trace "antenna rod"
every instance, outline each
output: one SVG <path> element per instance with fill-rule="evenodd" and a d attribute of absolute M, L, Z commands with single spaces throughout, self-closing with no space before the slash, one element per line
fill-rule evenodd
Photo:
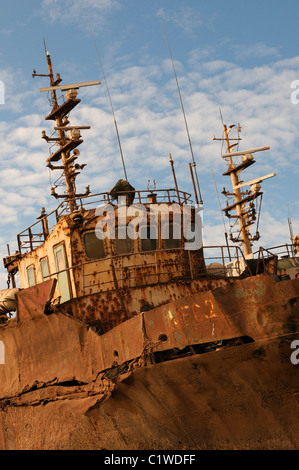
<path fill-rule="evenodd" d="M 219 105 L 219 111 L 222 124 L 223 126 L 224 124 L 223 117 L 221 108 Z"/>
<path fill-rule="evenodd" d="M 128 181 L 125 165 L 122 149 L 120 141 L 119 133 L 114 110 L 110 93 L 108 85 L 104 71 L 99 52 L 96 43 L 91 25 L 85 8 L 84 7 L 86 17 L 90 30 L 91 34 L 97 54 L 101 68 L 102 72 L 104 78 L 108 96 L 109 99 L 112 112 L 117 136 L 121 157 L 124 173 L 126 181 Z"/>
<path fill-rule="evenodd" d="M 193 164 L 191 163 L 189 163 L 189 167 L 191 176 L 191 180 L 192 180 L 193 187 L 196 203 L 199 204 L 199 203 L 196 187 L 194 179 L 193 170 Z"/>
<path fill-rule="evenodd" d="M 172 55 L 167 35 L 165 26 L 164 25 L 165 34 L 171 59 L 175 77 L 179 95 L 181 105 L 185 123 L 188 139 L 192 158 L 193 164 L 195 168 L 195 172 L 198 189 L 199 194 L 200 198 L 200 204 L 203 204 L 200 189 L 198 178 L 196 170 L 196 163 L 194 157 L 189 131 L 187 121 L 183 104 L 182 98 L 178 81 L 176 72 Z"/>
<path fill-rule="evenodd" d="M 171 165 L 174 181 L 175 187 L 176 190 L 179 203 L 181 202 L 180 200 L 180 196 L 178 188 L 176 176 L 174 166 L 174 162 L 172 158 L 171 153 L 169 153 L 169 161 Z"/>
<path fill-rule="evenodd" d="M 47 50 L 46 45 L 45 38 L 43 38 L 44 47 L 45 51 L 46 56 L 47 54 Z"/>
<path fill-rule="evenodd" d="M 45 39 L 43 39 L 45 52 L 48 68 L 50 81 L 50 85 L 53 86 L 54 82 L 54 77 L 53 72 L 51 59 L 46 47 L 46 44 Z M 52 95 L 54 107 L 56 107 L 58 106 L 57 99 L 55 91 L 56 90 L 52 90 Z"/>

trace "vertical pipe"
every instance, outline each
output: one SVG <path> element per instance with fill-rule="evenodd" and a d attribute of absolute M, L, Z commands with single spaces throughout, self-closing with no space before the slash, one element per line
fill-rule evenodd
<path fill-rule="evenodd" d="M 169 153 L 169 159 L 171 166 L 174 180 L 175 188 L 176 190 L 179 203 L 181 203 L 180 198 L 178 187 L 177 183 L 176 176 L 174 168 L 174 162 L 172 158 L 171 153 Z"/>
<path fill-rule="evenodd" d="M 194 182 L 193 168 L 192 170 L 193 164 L 191 163 L 189 163 L 190 172 L 193 186 L 195 198 L 196 199 L 196 203 L 199 204 L 199 201 L 196 188 L 195 181 Z"/>

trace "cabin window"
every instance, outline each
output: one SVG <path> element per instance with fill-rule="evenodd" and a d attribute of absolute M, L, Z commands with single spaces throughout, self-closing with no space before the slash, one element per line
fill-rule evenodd
<path fill-rule="evenodd" d="M 141 249 L 143 251 L 151 251 L 156 250 L 157 246 L 157 230 L 155 226 L 154 225 L 152 226 L 144 226 L 140 227 L 140 231 Z"/>
<path fill-rule="evenodd" d="M 42 259 L 41 258 L 40 263 L 41 269 L 43 281 L 45 281 L 49 279 L 49 268 L 48 259 L 47 257 Z"/>
<path fill-rule="evenodd" d="M 71 296 L 67 266 L 67 261 L 64 244 L 57 246 L 53 248 L 56 266 L 58 283 L 59 288 L 60 292 L 60 302 L 62 303 L 70 300 Z"/>
<path fill-rule="evenodd" d="M 35 274 L 35 270 L 34 266 L 29 266 L 27 269 L 27 275 L 28 283 L 29 287 L 34 286 L 36 283 Z"/>
<path fill-rule="evenodd" d="M 168 228 L 168 234 L 166 227 L 163 231 L 163 225 L 162 228 L 163 232 L 162 233 L 162 238 L 164 238 L 164 245 L 166 249 L 171 249 L 180 248 L 181 244 L 181 230 L 179 225 L 177 224 L 169 223 Z"/>
<path fill-rule="evenodd" d="M 88 232 L 84 234 L 84 239 L 85 251 L 88 258 L 101 258 L 105 257 L 105 253 L 103 241 L 97 237 L 95 231 L 91 232 Z"/>
<path fill-rule="evenodd" d="M 119 238 L 118 235 L 118 230 L 116 230 L 115 247 L 116 254 L 124 254 L 131 253 L 133 250 L 133 240 L 126 231 L 125 238 Z"/>

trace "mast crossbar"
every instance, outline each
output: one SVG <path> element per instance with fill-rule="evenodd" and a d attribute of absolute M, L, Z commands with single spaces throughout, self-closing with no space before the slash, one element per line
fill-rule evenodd
<path fill-rule="evenodd" d="M 101 83 L 100 81 L 96 80 L 97 81 L 82 82 L 73 84 L 69 84 L 53 86 L 42 88 L 40 88 L 40 92 L 49 91 L 53 91 L 57 90 L 66 91 L 70 89 L 77 89 L 81 87 L 92 86 L 96 85 L 100 85 Z"/>

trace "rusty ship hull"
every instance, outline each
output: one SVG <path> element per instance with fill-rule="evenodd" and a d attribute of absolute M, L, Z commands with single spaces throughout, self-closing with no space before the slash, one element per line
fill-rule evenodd
<path fill-rule="evenodd" d="M 17 296 L 17 317 L 0 327 L 0 339 L 5 346 L 5 363 L 0 366 L 1 381 L 0 448 L 5 449 L 123 449 L 129 450 L 158 449 L 299 449 L 299 393 L 298 366 L 290 361 L 292 341 L 298 339 L 299 279 L 278 282 L 268 272 L 257 276 L 235 280 L 227 285 L 184 297 L 130 318 L 100 336 L 94 329 L 65 312 L 46 312 L 45 307 L 53 292 L 53 280 L 21 291 Z"/>

